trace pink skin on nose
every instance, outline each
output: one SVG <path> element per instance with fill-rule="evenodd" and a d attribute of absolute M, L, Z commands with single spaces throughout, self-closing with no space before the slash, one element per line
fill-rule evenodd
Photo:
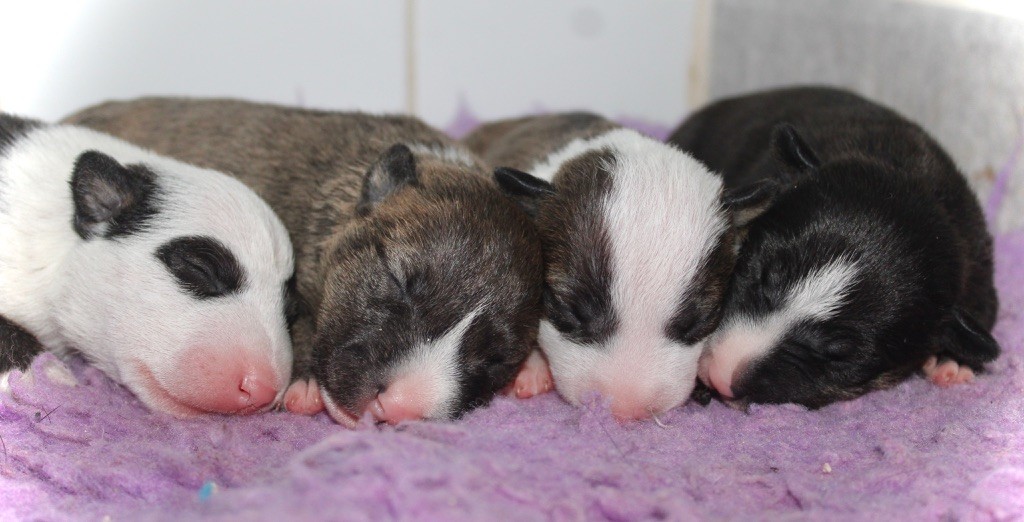
<path fill-rule="evenodd" d="M 661 393 L 656 389 L 638 387 L 636 383 L 616 381 L 599 383 L 596 387 L 603 397 L 611 398 L 610 411 L 617 420 L 624 422 L 647 419 L 664 410 L 661 398 Z"/>
<path fill-rule="evenodd" d="M 427 413 L 430 407 L 428 398 L 424 396 L 423 391 L 431 389 L 431 384 L 415 374 L 396 379 L 389 384 L 386 390 L 378 395 L 376 399 L 369 404 L 368 411 L 379 421 L 383 421 L 393 425 L 402 421 L 422 419 Z"/>
<path fill-rule="evenodd" d="M 363 411 L 363 415 L 369 413 L 377 422 L 384 422 L 393 425 L 403 421 L 424 419 L 431 407 L 431 399 L 423 392 L 433 388 L 426 377 L 413 374 L 396 379 L 389 384 L 386 390 L 369 402 Z M 338 423 L 349 428 L 353 428 L 359 423 L 360 417 L 334 403 L 322 389 L 322 403 L 330 416 Z"/>
<path fill-rule="evenodd" d="M 164 385 L 155 384 L 173 400 L 185 406 L 208 412 L 242 414 L 253 413 L 273 403 L 279 388 L 278 379 L 269 360 L 252 356 L 248 350 L 242 349 L 226 350 L 197 346 L 186 351 L 179 360 L 173 372 L 174 377 Z"/>
<path fill-rule="evenodd" d="M 625 422 L 637 420 L 642 420 L 651 417 L 653 413 L 653 408 L 647 404 L 647 401 L 639 400 L 634 397 L 613 397 L 610 409 L 613 416 L 620 421 Z"/>

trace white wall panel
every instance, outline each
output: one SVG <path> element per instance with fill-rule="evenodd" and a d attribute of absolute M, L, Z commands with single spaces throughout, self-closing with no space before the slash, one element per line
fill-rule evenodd
<path fill-rule="evenodd" d="M 51 120 L 102 100 L 153 94 L 228 96 L 328 108 L 357 108 L 376 111 L 400 111 L 406 107 L 405 3 L 400 0 L 331 2 L 314 0 L 221 0 L 216 2 L 193 0 L 93 0 L 79 1 L 4 2 L 0 7 L 0 109 Z"/>

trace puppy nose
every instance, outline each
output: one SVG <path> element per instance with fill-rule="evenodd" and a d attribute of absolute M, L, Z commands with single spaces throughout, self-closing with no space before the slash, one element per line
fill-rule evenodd
<path fill-rule="evenodd" d="M 618 420 L 624 422 L 647 419 L 652 415 L 652 411 L 648 405 L 643 401 L 639 401 L 627 399 L 623 400 L 617 400 L 613 399 L 610 408 L 612 415 Z"/>
<path fill-rule="evenodd" d="M 180 385 L 168 390 L 171 395 L 185 403 L 209 412 L 245 414 L 253 413 L 273 402 L 278 393 L 278 380 L 269 361 L 248 355 L 245 350 L 233 350 L 221 352 L 200 348 L 186 354 L 178 371 L 184 372 L 190 382 L 185 386 Z"/>
<path fill-rule="evenodd" d="M 277 389 L 271 380 L 272 376 L 263 375 L 256 371 L 250 371 L 243 376 L 239 388 L 241 392 L 240 401 L 245 403 L 247 407 L 260 408 L 269 404 L 273 401 L 277 394 Z"/>
<path fill-rule="evenodd" d="M 624 422 L 647 419 L 665 409 L 662 398 L 667 393 L 658 386 L 639 387 L 631 383 L 610 382 L 608 383 L 601 383 L 596 387 L 602 396 L 611 399 L 610 411 L 617 420 Z"/>
<path fill-rule="evenodd" d="M 427 413 L 429 405 L 422 392 L 425 383 L 420 383 L 416 375 L 392 381 L 383 392 L 379 393 L 376 399 L 369 404 L 368 409 L 375 419 L 394 425 L 402 421 L 423 419 Z"/>
<path fill-rule="evenodd" d="M 238 366 L 232 370 L 217 376 L 207 376 L 211 381 L 211 389 L 206 395 L 198 400 L 198 406 L 211 412 L 228 413 L 252 413 L 270 404 L 275 398 L 277 394 L 277 388 L 274 383 L 275 379 L 269 368 L 260 368 L 240 362 Z"/>

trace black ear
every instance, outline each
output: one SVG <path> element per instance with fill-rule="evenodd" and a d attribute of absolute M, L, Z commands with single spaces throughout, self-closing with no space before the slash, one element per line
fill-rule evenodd
<path fill-rule="evenodd" d="M 743 227 L 770 208 L 780 192 L 781 187 L 775 180 L 765 179 L 751 184 L 726 190 L 722 197 L 722 204 L 732 212 L 733 222 L 736 227 Z"/>
<path fill-rule="evenodd" d="M 506 167 L 500 167 L 494 170 L 494 179 L 505 193 L 515 198 L 522 208 L 531 216 L 535 217 L 539 200 L 556 192 L 551 183 L 521 171 Z"/>
<path fill-rule="evenodd" d="M 771 138 L 771 149 L 775 157 L 784 167 L 784 172 L 794 176 L 820 168 L 820 161 L 816 154 L 790 123 L 780 123 L 773 128 Z"/>
<path fill-rule="evenodd" d="M 395 144 L 385 151 L 369 169 L 365 175 L 360 198 L 355 209 L 360 216 L 365 216 L 379 203 L 406 185 L 417 185 L 415 160 L 412 152 L 405 144 Z"/>
<path fill-rule="evenodd" d="M 108 238 L 129 234 L 143 227 L 147 219 L 155 213 L 152 200 L 155 189 L 155 174 L 141 166 L 130 168 L 123 166 L 113 158 L 97 151 L 86 151 L 79 156 L 74 166 L 70 183 L 74 207 L 74 229 L 83 240 L 98 236 Z"/>
<path fill-rule="evenodd" d="M 944 348 L 945 354 L 960 364 L 966 365 L 978 372 L 983 371 L 983 364 L 995 359 L 1000 354 L 1000 348 L 997 342 L 988 331 L 984 328 L 969 314 L 959 309 L 953 309 L 953 320 L 949 327 L 952 335 L 950 340 Z"/>

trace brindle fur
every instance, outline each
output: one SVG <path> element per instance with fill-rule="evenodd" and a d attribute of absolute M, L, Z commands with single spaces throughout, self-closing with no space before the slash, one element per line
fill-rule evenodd
<path fill-rule="evenodd" d="M 521 170 L 528 170 L 537 162 L 551 155 L 575 139 L 588 139 L 619 127 L 598 115 L 581 112 L 539 116 L 530 116 L 521 118 L 502 120 L 482 125 L 464 138 L 463 143 L 482 158 L 488 165 L 509 167 Z"/>

